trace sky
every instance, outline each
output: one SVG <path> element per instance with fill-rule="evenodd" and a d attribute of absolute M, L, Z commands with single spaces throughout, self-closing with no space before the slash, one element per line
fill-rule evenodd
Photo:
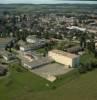
<path fill-rule="evenodd" d="M 74 1 L 64 0 L 0 0 L 0 4 L 4 3 L 2 4 L 15 3 L 26 3 L 30 4 L 28 3 L 35 4 L 50 4 L 63 3 L 81 3 L 88 4 L 86 3 L 91 4 L 97 4 L 97 1 L 85 1 L 87 0 L 80 1 L 82 0 L 78 1 Z"/>

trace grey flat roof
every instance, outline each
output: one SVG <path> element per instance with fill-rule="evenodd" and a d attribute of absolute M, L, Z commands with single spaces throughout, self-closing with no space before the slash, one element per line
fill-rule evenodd
<path fill-rule="evenodd" d="M 32 67 L 32 69 L 36 68 L 43 65 L 53 62 L 53 60 L 48 57 L 44 57 L 38 60 L 35 60 L 31 62 L 30 62 L 26 60 L 21 61 L 23 62 L 21 63 L 26 64 L 31 67 Z"/>

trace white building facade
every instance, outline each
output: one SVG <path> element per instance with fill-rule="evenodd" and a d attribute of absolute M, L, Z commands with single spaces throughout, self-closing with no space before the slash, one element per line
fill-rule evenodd
<path fill-rule="evenodd" d="M 80 57 L 77 55 L 69 53 L 59 50 L 51 50 L 53 51 L 49 51 L 48 56 L 50 57 L 57 62 L 61 64 L 65 65 L 65 67 L 75 67 L 79 65 L 79 61 Z"/>

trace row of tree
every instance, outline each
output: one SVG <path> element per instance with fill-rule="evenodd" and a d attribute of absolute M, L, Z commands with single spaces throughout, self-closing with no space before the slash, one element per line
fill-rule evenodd
<path fill-rule="evenodd" d="M 95 68 L 97 68 L 97 58 L 96 58 L 94 53 L 88 50 L 84 51 L 87 52 L 81 56 L 80 61 L 80 66 L 78 68 L 80 73 L 85 73 L 85 72 L 93 70 Z"/>

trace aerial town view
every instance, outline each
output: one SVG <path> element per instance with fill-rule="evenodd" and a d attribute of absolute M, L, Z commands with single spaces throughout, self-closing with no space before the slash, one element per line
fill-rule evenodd
<path fill-rule="evenodd" d="M 95 0 L 94 1 L 82 0 L 77 1 L 69 0 L 0 0 L 0 100 L 97 100 L 97 41 L 97 1 Z"/>

